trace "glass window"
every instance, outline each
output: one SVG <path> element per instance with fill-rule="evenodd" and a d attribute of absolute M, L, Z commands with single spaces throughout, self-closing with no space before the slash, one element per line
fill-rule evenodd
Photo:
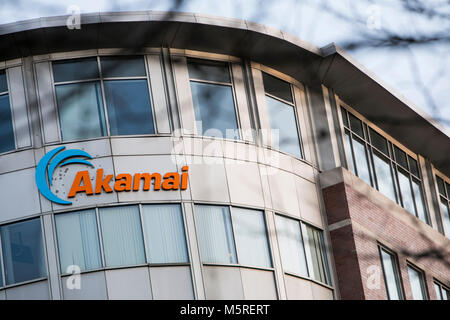
<path fill-rule="evenodd" d="M 359 139 L 355 137 L 352 141 L 353 143 L 354 157 L 355 155 L 358 176 L 368 184 L 371 185 L 369 166 L 368 158 L 367 157 L 366 148 L 363 142 Z"/>
<path fill-rule="evenodd" d="M 149 263 L 177 263 L 188 262 L 188 256 L 182 214 L 180 205 L 175 204 L 171 205 L 166 204 L 164 205 L 142 205 L 142 211 L 144 230 L 147 241 L 147 258 Z"/>
<path fill-rule="evenodd" d="M 448 183 L 444 182 L 444 180 L 438 176 L 435 176 L 436 178 L 439 194 L 439 199 L 441 215 L 442 222 L 443 232 L 446 237 L 450 238 L 450 212 L 449 207 L 450 203 L 448 198 L 447 195 L 448 195 L 450 191 L 450 187 Z"/>
<path fill-rule="evenodd" d="M 237 264 L 237 259 L 231 222 L 229 207 L 201 205 L 195 205 L 195 214 L 199 244 L 201 253 L 202 261 L 208 263 Z"/>
<path fill-rule="evenodd" d="M 411 289 L 414 301 L 415 300 L 425 300 L 427 299 L 425 287 L 424 277 L 422 272 L 408 265 L 408 273 L 410 281 Z"/>
<path fill-rule="evenodd" d="M 278 134 L 278 139 L 275 134 L 272 134 L 272 143 L 276 148 L 276 141 L 278 140 L 278 148 L 283 151 L 293 155 L 296 157 L 301 158 L 302 156 L 300 148 L 299 138 L 295 115 L 294 107 L 288 104 L 284 103 L 269 96 L 266 96 L 267 107 L 270 119 L 271 129 L 273 130 L 277 130 Z"/>
<path fill-rule="evenodd" d="M 410 168 L 410 171 L 417 177 L 419 177 L 419 171 L 417 161 L 409 156 L 408 155 L 408 160 Z"/>
<path fill-rule="evenodd" d="M 450 217 L 449 208 L 445 199 L 441 199 L 440 204 L 441 211 L 443 223 L 444 225 L 444 232 L 447 237 L 450 238 Z"/>
<path fill-rule="evenodd" d="M 329 271 L 329 267 L 323 235 L 322 231 L 308 225 L 302 223 L 303 234 L 305 237 L 305 246 L 307 258 L 309 262 L 309 266 L 310 276 L 314 279 L 323 283 L 330 284 L 331 278 Z"/>
<path fill-rule="evenodd" d="M 349 117 L 350 121 L 351 130 L 357 134 L 361 137 L 364 137 L 363 129 L 363 125 L 361 120 L 360 120 L 356 117 L 353 114 L 349 113 Z"/>
<path fill-rule="evenodd" d="M 187 60 L 189 77 L 192 79 L 208 81 L 227 83 L 231 83 L 230 73 L 229 72 L 227 63 L 217 61 L 188 58 Z"/>
<path fill-rule="evenodd" d="M 291 87 L 289 83 L 272 76 L 264 72 L 262 72 L 265 91 L 267 93 L 274 96 L 289 102 L 293 103 L 293 99 L 291 89 Z"/>
<path fill-rule="evenodd" d="M 376 176 L 377 180 L 378 190 L 389 198 L 396 203 L 396 198 L 394 186 L 394 182 L 391 169 L 389 162 L 375 152 L 373 153 L 374 167 L 376 172 Z"/>
<path fill-rule="evenodd" d="M 146 73 L 144 59 L 142 56 L 116 56 L 114 57 L 101 57 L 101 69 L 103 78 L 120 77 L 146 77 Z"/>
<path fill-rule="evenodd" d="M 35 219 L 7 225 L 1 227 L 1 232 L 3 255 L 5 269 L 6 281 L 8 285 L 31 280 L 41 278 L 46 276 L 46 270 L 44 249 L 41 228 L 41 223 L 39 218 Z"/>
<path fill-rule="evenodd" d="M 190 84 L 194 107 L 195 119 L 197 123 L 197 133 L 201 135 L 223 138 L 233 138 L 227 135 L 227 130 L 233 130 L 232 132 L 237 129 L 237 123 L 232 90 L 232 86 L 191 81 Z"/>
<path fill-rule="evenodd" d="M 58 85 L 55 87 L 62 138 L 63 141 L 92 138 L 106 135 L 106 129 L 100 82 L 97 81 L 93 82 L 86 82 Z"/>
<path fill-rule="evenodd" d="M 147 80 L 143 79 L 138 79 L 134 80 L 112 80 L 104 81 L 105 95 L 106 102 L 110 127 L 110 135 L 151 134 L 155 132 L 153 124 L 151 104 L 150 103 L 149 89 L 147 85 Z"/>
<path fill-rule="evenodd" d="M 2 268 L 3 263 L 2 258 L 0 255 L 0 287 L 3 287 L 4 285 L 3 279 Z"/>
<path fill-rule="evenodd" d="M 304 276 L 308 276 L 307 266 L 300 224 L 298 221 L 283 217 L 277 215 L 275 220 L 276 224 L 277 236 L 279 243 L 279 248 L 281 256 L 282 264 L 284 271 L 297 274 Z"/>
<path fill-rule="evenodd" d="M 369 128 L 370 133 L 371 141 L 374 147 L 385 154 L 385 155 L 389 155 L 387 144 L 387 140 L 378 133 L 371 128 Z"/>
<path fill-rule="evenodd" d="M 81 59 L 65 60 L 55 61 L 52 63 L 54 82 L 61 82 L 82 80 L 97 79 L 99 78 L 99 72 L 98 67 L 97 58 L 93 57 L 94 58 L 85 58 Z"/>
<path fill-rule="evenodd" d="M 61 271 L 63 273 L 70 272 L 66 269 L 72 265 L 77 265 L 82 270 L 98 269 L 102 267 L 98 229 L 97 224 L 96 213 L 94 209 L 68 213 L 55 215 L 55 220 Z"/>
<path fill-rule="evenodd" d="M 412 177 L 412 184 L 415 201 L 416 205 L 417 213 L 417 217 L 423 221 L 423 222 L 428 223 L 428 219 L 425 207 L 424 199 L 423 198 L 423 194 L 420 182 L 416 179 Z"/>
<path fill-rule="evenodd" d="M 0 71 L 0 153 L 9 151 L 15 149 L 15 143 L 12 116 L 9 97 L 8 90 L 6 74 L 4 71 Z"/>
<path fill-rule="evenodd" d="M 398 148 L 399 147 L 394 146 L 394 150 L 395 156 L 397 163 L 399 163 L 402 167 L 407 169 L 408 167 L 406 153 Z"/>
<path fill-rule="evenodd" d="M 403 207 L 410 212 L 415 213 L 414 202 L 409 177 L 403 170 L 399 169 L 398 170 L 399 187 L 401 195 Z"/>
<path fill-rule="evenodd" d="M 402 293 L 397 265 L 396 257 L 382 248 L 380 248 L 381 259 L 384 277 L 388 298 L 388 299 L 393 300 L 398 300 L 402 299 Z"/>
<path fill-rule="evenodd" d="M 232 214 L 237 250 L 240 264 L 245 265 L 272 268 L 264 216 L 261 211 L 232 207 Z"/>
<path fill-rule="evenodd" d="M 119 207 L 103 208 L 99 209 L 103 246 L 106 266 L 111 267 L 142 264 L 145 263 L 145 257 L 142 232 L 139 211 L 139 206 L 117 206 Z"/>

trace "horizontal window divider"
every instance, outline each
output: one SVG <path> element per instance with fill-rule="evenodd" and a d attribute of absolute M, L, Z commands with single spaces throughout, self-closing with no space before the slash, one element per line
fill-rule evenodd
<path fill-rule="evenodd" d="M 305 276 L 300 275 L 292 272 L 284 271 L 284 274 L 287 275 L 291 276 L 305 280 L 310 281 L 327 288 L 333 290 L 334 290 L 334 287 L 325 283 L 319 281 L 315 279 Z"/>
<path fill-rule="evenodd" d="M 232 83 L 225 82 L 221 82 L 209 80 L 206 80 L 198 79 L 191 78 L 188 80 L 201 83 L 210 84 L 212 84 L 226 86 L 232 86 Z"/>
<path fill-rule="evenodd" d="M 128 76 L 124 77 L 102 77 L 102 80 L 106 81 L 111 80 L 146 80 L 150 77 L 144 76 Z"/>
<path fill-rule="evenodd" d="M 283 99 L 266 92 L 265 91 L 265 95 L 270 97 L 281 102 L 292 106 L 293 107 L 295 107 L 295 104 L 294 103 Z"/>
<path fill-rule="evenodd" d="M 259 270 L 268 271 L 272 271 L 276 270 L 272 267 L 272 268 L 265 267 L 253 266 L 237 264 L 228 264 L 220 263 L 206 262 L 202 262 L 203 266 L 223 267 L 227 267 L 242 268 Z"/>
<path fill-rule="evenodd" d="M 44 277 L 42 277 L 30 280 L 25 281 L 12 284 L 8 285 L 6 285 L 0 288 L 0 290 L 4 289 L 8 289 L 20 286 L 34 283 L 48 280 L 48 276 Z"/>
<path fill-rule="evenodd" d="M 99 81 L 102 79 L 100 78 L 92 78 L 90 79 L 74 80 L 58 82 L 54 82 L 54 86 L 67 84 L 79 83 L 83 83 L 90 82 Z"/>
<path fill-rule="evenodd" d="M 3 91 L 5 92 L 0 92 L 0 95 L 3 95 L 8 94 L 9 91 Z"/>

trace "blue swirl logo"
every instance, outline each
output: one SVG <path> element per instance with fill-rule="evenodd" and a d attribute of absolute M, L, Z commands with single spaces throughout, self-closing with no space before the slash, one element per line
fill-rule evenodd
<path fill-rule="evenodd" d="M 90 162 L 84 159 L 77 159 L 73 157 L 80 157 L 92 159 L 91 155 L 82 150 L 76 149 L 61 151 L 66 148 L 63 146 L 52 150 L 43 156 L 36 168 L 35 178 L 37 186 L 41 194 L 49 200 L 55 203 L 66 205 L 73 204 L 71 202 L 64 200 L 56 196 L 50 189 L 52 185 L 52 176 L 56 168 L 76 163 L 83 164 L 94 167 Z"/>

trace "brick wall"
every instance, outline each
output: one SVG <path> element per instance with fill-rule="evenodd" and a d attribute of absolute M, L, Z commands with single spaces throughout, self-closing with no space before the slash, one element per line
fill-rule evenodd
<path fill-rule="evenodd" d="M 397 254 L 402 287 L 405 299 L 412 299 L 407 268 L 407 261 L 425 271 L 427 292 L 430 299 L 436 299 L 433 283 L 433 277 L 448 285 L 450 284 L 450 241 L 436 231 L 417 219 L 393 202 L 383 200 L 388 206 L 379 206 L 369 199 L 366 193 L 358 191 L 346 183 L 342 182 L 323 189 L 323 195 L 330 228 L 330 234 L 338 279 L 338 283 L 342 299 L 386 299 L 387 297 L 382 271 L 378 245 L 383 245 Z M 380 276 L 379 286 L 376 288 L 375 276 L 369 277 L 378 270 Z M 375 190 L 379 197 L 385 197 Z M 410 215 L 405 218 L 400 215 Z"/>

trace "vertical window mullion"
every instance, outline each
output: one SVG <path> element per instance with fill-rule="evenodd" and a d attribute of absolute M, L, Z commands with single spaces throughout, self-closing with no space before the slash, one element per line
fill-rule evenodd
<path fill-rule="evenodd" d="M 149 245 L 146 233 L 144 229 L 144 223 L 142 213 L 142 204 L 140 203 L 138 204 L 139 214 L 139 218 L 141 227 L 141 231 L 143 236 L 144 250 L 144 255 L 146 263 L 150 263 L 150 261 L 147 253 L 150 248 Z"/>
<path fill-rule="evenodd" d="M 97 222 L 98 235 L 100 244 L 100 250 L 102 263 L 102 267 L 105 267 L 106 265 L 104 249 L 103 244 L 103 237 L 102 233 L 101 222 L 99 216 L 99 211 L 97 206 L 95 209 L 95 211 Z"/>
<path fill-rule="evenodd" d="M 4 259 L 3 252 L 2 238 L 2 234 L 0 231 L 0 262 L 1 272 L 0 276 L 2 277 L 2 283 L 1 287 L 4 287 L 6 284 L 6 276 Z"/>
<path fill-rule="evenodd" d="M 102 96 L 103 107 L 103 111 L 105 116 L 106 132 L 106 135 L 109 136 L 111 135 L 110 130 L 109 117 L 106 102 L 106 97 L 105 93 L 103 75 L 100 60 L 100 56 L 97 56 L 97 62 L 99 73 Z"/>

